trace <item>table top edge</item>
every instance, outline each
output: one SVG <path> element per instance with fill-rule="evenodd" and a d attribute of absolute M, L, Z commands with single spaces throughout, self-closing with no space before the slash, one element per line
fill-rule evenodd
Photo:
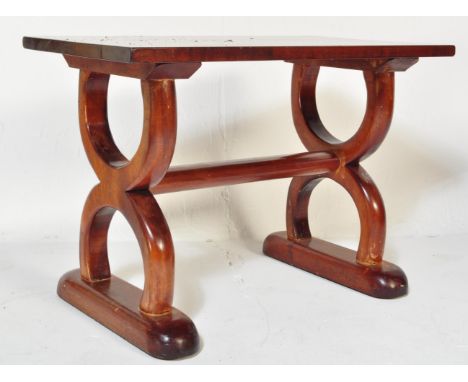
<path fill-rule="evenodd" d="M 215 61 L 273 61 L 315 59 L 364 59 L 414 57 L 450 57 L 455 55 L 456 49 L 454 45 L 425 44 L 390 45 L 309 45 L 305 46 L 295 45 L 287 46 L 283 45 L 247 46 L 190 46 L 168 47 L 134 47 L 69 41 L 51 38 L 23 36 L 23 47 L 27 49 L 64 54 L 102 60 L 126 63 L 139 62 L 171 62 L 194 61 L 204 62 Z"/>

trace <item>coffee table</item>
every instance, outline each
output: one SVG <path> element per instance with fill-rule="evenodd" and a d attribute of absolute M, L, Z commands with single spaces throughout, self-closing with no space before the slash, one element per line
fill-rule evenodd
<path fill-rule="evenodd" d="M 386 226 L 384 205 L 378 189 L 359 162 L 377 150 L 390 128 L 394 102 L 394 72 L 407 70 L 421 57 L 454 56 L 456 47 L 449 45 L 414 45 L 313 37 L 23 37 L 24 48 L 61 53 L 70 67 L 79 69 L 79 124 L 85 151 L 100 182 L 89 193 L 82 215 L 79 246 L 80 268 L 65 274 L 59 281 L 58 294 L 65 300 L 152 356 L 163 359 L 176 359 L 195 354 L 199 348 L 199 336 L 191 319 L 172 306 L 174 279 L 174 250 L 169 227 L 153 194 L 292 177 L 286 204 L 286 231 L 273 233 L 265 239 L 263 250 L 266 255 L 377 298 L 394 298 L 407 294 L 408 283 L 404 272 L 397 266 L 383 260 Z M 260 61 L 280 60 L 292 65 L 291 105 L 295 129 L 307 151 L 293 155 L 184 166 L 170 166 L 175 146 L 177 121 L 175 81 L 188 79 L 207 61 Z M 363 71 L 367 93 L 367 108 L 360 127 L 350 139 L 342 142 L 332 136 L 321 121 L 316 104 L 316 84 L 321 66 Z M 310 195 L 319 182 L 326 178 L 334 180 L 350 194 L 358 210 L 361 228 L 359 248 L 355 251 L 312 237 L 308 223 L 308 207 Z M 107 119 L 107 93 L 110 74 L 141 80 L 144 109 L 144 123 L 141 141 L 135 156 L 129 160 L 120 152 L 113 139 Z M 117 210 L 123 214 L 135 233 L 142 252 L 145 281 L 143 291 L 112 275 L 107 255 L 107 234 L 112 217 Z"/>

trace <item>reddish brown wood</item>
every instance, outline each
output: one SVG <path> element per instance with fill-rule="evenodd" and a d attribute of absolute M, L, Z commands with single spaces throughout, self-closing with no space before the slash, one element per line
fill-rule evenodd
<path fill-rule="evenodd" d="M 337 169 L 340 163 L 339 159 L 332 154 L 323 152 L 307 153 L 285 156 L 232 161 L 221 164 L 210 164 L 187 166 L 175 166 L 170 168 L 163 179 L 156 185 L 150 188 L 151 192 L 158 194 L 170 192 L 228 185 L 304 175 L 325 175 Z"/>
<path fill-rule="evenodd" d="M 86 152 L 89 160 L 100 181 L 116 192 L 128 191 L 138 189 L 147 189 L 150 184 L 157 184 L 163 177 L 169 166 L 174 150 L 176 135 L 176 123 L 177 117 L 174 80 L 169 79 L 161 80 L 141 80 L 144 108 L 144 123 L 141 141 L 136 153 L 132 159 L 128 160 L 119 150 L 115 144 L 110 131 L 107 119 L 107 94 L 109 75 L 90 72 L 83 68 L 80 75 L 80 97 L 79 101 L 80 115 L 80 130 Z"/>
<path fill-rule="evenodd" d="M 141 298 L 141 290 L 126 282 L 114 276 L 108 279 L 92 283 L 83 280 L 80 276 L 80 270 L 74 270 L 64 275 L 58 283 L 58 293 L 62 298 L 142 350 L 154 357 L 169 360 L 176 359 L 192 355 L 199 347 L 199 338 L 195 327 L 190 319 L 186 315 L 174 308 L 160 315 L 154 316 L 144 314 L 139 310 L 138 302 Z"/>
<path fill-rule="evenodd" d="M 124 63 L 85 58 L 76 56 L 64 55 L 65 59 L 70 67 L 79 69 L 85 67 L 89 72 L 118 75 L 145 80 L 172 79 L 189 79 L 201 66 L 201 62 L 167 63 L 132 63 L 126 64 Z"/>
<path fill-rule="evenodd" d="M 320 151 L 333 152 L 340 160 L 339 168 L 322 176 L 294 177 L 289 188 L 286 217 L 287 231 L 285 235 L 273 234 L 266 238 L 264 245 L 264 253 L 270 256 L 352 288 L 376 297 L 388 298 L 400 296 L 407 291 L 407 281 L 403 271 L 396 267 L 386 263 L 385 270 L 391 269 L 391 280 L 399 279 L 398 288 L 394 282 L 384 282 L 378 270 L 382 269 L 382 262 L 385 240 L 385 209 L 380 193 L 370 177 L 358 163 L 376 150 L 385 137 L 390 125 L 393 108 L 394 84 L 394 73 L 387 71 L 393 67 L 389 65 L 382 71 L 382 65 L 365 65 L 363 70 L 367 91 L 367 108 L 362 124 L 356 133 L 347 141 L 341 142 L 328 132 L 320 119 L 316 104 L 316 84 L 320 68 L 309 63 L 296 63 L 294 67 L 292 81 L 292 106 L 294 123 L 299 136 L 309 151 Z M 359 244 L 357 252 L 341 248 L 332 244 L 328 245 L 312 236 L 309 227 L 308 206 L 311 193 L 323 178 L 330 178 L 345 188 L 352 198 L 358 210 L 361 229 Z M 377 291 L 375 288 L 376 280 L 381 280 Z M 403 66 L 395 64 L 394 68 Z"/>
<path fill-rule="evenodd" d="M 172 306 L 174 279 L 174 249 L 169 228 L 162 212 L 152 194 L 289 177 L 293 177 L 287 198 L 286 221 L 287 231 L 272 234 L 264 241 L 264 252 L 274 258 L 375 297 L 394 298 L 407 293 L 407 281 L 402 269 L 383 260 L 385 237 L 385 210 L 379 191 L 359 162 L 378 149 L 389 128 L 394 104 L 394 72 L 405 70 L 417 62 L 418 57 L 455 55 L 455 47 L 450 45 L 399 45 L 308 37 L 283 39 L 238 37 L 234 38 L 69 38 L 57 39 L 24 37 L 23 44 L 25 48 L 62 53 L 70 66 L 80 69 L 79 100 L 80 131 L 87 156 L 100 182 L 89 194 L 82 215 L 80 241 L 80 270 L 69 272 L 59 281 L 58 292 L 61 297 L 151 355 L 162 359 L 174 359 L 193 354 L 200 348 L 198 334 L 191 320 Z M 169 168 L 175 145 L 177 120 L 175 79 L 189 78 L 204 61 L 227 61 L 232 60 L 285 60 L 294 63 L 292 82 L 292 112 L 297 133 L 309 152 L 294 155 Z M 316 106 L 316 83 L 321 65 L 363 71 L 367 92 L 367 109 L 360 128 L 349 140 L 342 142 L 331 135 L 321 121 Z M 309 229 L 308 208 L 311 192 L 323 178 L 333 179 L 350 194 L 358 210 L 361 228 L 358 250 L 353 251 L 313 237 Z M 107 94 L 110 74 L 141 79 L 144 108 L 144 125 L 140 144 L 133 158 L 128 159 L 120 152 L 113 139 L 107 119 Z M 107 250 L 108 228 L 115 211 L 121 211 L 136 235 L 142 253 L 145 281 L 143 291 L 111 275 Z"/>
<path fill-rule="evenodd" d="M 169 229 L 156 202 L 150 193 L 144 191 L 152 182 L 157 183 L 164 175 L 169 165 L 175 145 L 176 115 L 174 84 L 172 80 L 142 81 L 145 114 L 142 140 L 135 156 L 129 162 L 120 152 L 113 141 L 107 120 L 107 95 L 108 75 L 105 75 L 82 71 L 80 77 L 80 130 L 87 155 L 101 183 L 91 193 L 83 211 L 80 246 L 80 254 L 82 275 L 85 280 L 94 281 L 109 277 L 106 246 L 107 230 L 114 211 L 119 210 L 127 219 L 135 232 L 142 251 L 145 271 L 145 286 L 140 309 L 150 314 L 158 314 L 169 308 L 172 302 L 173 276 L 173 249 Z M 124 192 L 141 188 L 141 192 Z"/>
<path fill-rule="evenodd" d="M 183 37 L 179 36 L 167 37 L 136 36 L 131 37 L 59 37 L 55 38 L 45 37 L 23 37 L 23 44 L 24 48 L 53 52 L 70 55 L 119 62 L 150 62 L 154 63 L 175 62 L 241 61 L 278 60 L 306 60 L 373 59 L 411 57 L 450 56 L 455 55 L 455 47 L 451 45 L 439 45 L 405 44 L 312 36 L 272 37 L 257 37 L 241 36 L 227 37 L 215 36 Z"/>
<path fill-rule="evenodd" d="M 407 293 L 408 285 L 406 277 L 402 270 L 396 265 L 383 261 L 374 265 L 364 265 L 356 261 L 356 255 L 355 251 L 315 238 L 306 238 L 293 240 L 289 239 L 286 232 L 277 232 L 268 236 L 264 242 L 263 251 L 276 259 L 363 293 L 378 298 L 389 299 L 402 296 Z"/>
<path fill-rule="evenodd" d="M 385 211 L 383 201 L 376 186 L 364 169 L 360 166 L 345 166 L 324 176 L 296 177 L 292 180 L 289 190 L 286 216 L 287 226 L 287 235 L 290 240 L 305 239 L 312 238 L 308 223 L 308 206 L 311 193 L 321 180 L 327 177 L 341 185 L 349 193 L 357 207 L 360 221 L 361 229 L 359 245 L 356 255 L 356 261 L 361 264 L 377 264 L 382 261 L 385 239 Z"/>
<path fill-rule="evenodd" d="M 339 68 L 361 70 L 370 70 L 378 72 L 386 72 L 405 71 L 418 62 L 418 58 L 412 57 L 403 57 L 399 58 L 371 59 L 334 59 L 300 60 L 288 61 L 297 64 L 313 65 L 317 68 L 321 66 Z"/>
<path fill-rule="evenodd" d="M 110 278 L 110 272 L 107 253 L 107 231 L 115 210 L 119 210 L 128 221 L 136 236 L 142 253 L 145 277 L 145 283 L 140 306 L 141 311 L 150 314 L 160 314 L 171 309 L 173 292 L 174 260 L 174 251 L 170 232 L 164 217 L 153 196 L 147 191 L 139 191 L 125 192 L 121 194 L 111 193 L 106 188 L 105 184 L 101 183 L 92 190 L 85 205 L 82 216 L 80 242 L 80 259 L 82 279 L 92 282 Z"/>
<path fill-rule="evenodd" d="M 376 150 L 385 137 L 390 125 L 393 110 L 394 90 L 394 72 L 378 72 L 370 70 L 364 70 L 364 76 L 367 92 L 367 102 L 366 113 L 359 129 L 348 141 L 340 142 L 327 131 L 320 118 L 316 104 L 316 85 L 320 67 L 308 64 L 295 64 L 293 69 L 292 88 L 292 108 L 294 123 L 299 136 L 305 147 L 310 151 L 323 151 L 334 152 L 347 163 L 364 159 Z"/>
<path fill-rule="evenodd" d="M 176 99 L 173 79 L 152 80 L 141 80 L 144 105 L 144 122 L 142 138 L 136 153 L 129 161 L 115 145 L 107 120 L 107 95 L 109 75 L 90 71 L 97 63 L 84 61 L 80 72 L 79 101 L 80 131 L 87 156 L 100 182 L 91 192 L 86 202 L 82 215 L 80 241 L 80 279 L 74 274 L 66 275 L 59 286 L 59 294 L 66 300 L 155 357 L 169 359 L 189 355 L 198 351 L 198 334 L 191 320 L 172 307 L 174 276 L 174 251 L 171 235 L 163 214 L 153 196 L 148 190 L 151 184 L 156 184 L 164 177 L 173 155 L 176 133 Z M 111 276 L 107 250 L 107 234 L 112 217 L 117 210 L 121 212 L 132 227 L 142 252 L 145 280 L 143 292 Z M 135 309 L 139 300 L 138 315 Z M 113 314 L 117 306 L 119 314 Z M 110 67 L 104 65 L 104 72 Z"/>

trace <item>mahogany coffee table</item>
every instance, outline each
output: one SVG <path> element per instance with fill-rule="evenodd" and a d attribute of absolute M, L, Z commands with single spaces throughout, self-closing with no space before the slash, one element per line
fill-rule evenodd
<path fill-rule="evenodd" d="M 281 178 L 292 177 L 286 207 L 286 231 L 273 233 L 265 239 L 263 250 L 266 255 L 374 297 L 393 298 L 407 294 L 407 279 L 401 268 L 382 260 L 385 240 L 385 213 L 383 201 L 375 184 L 359 163 L 380 146 L 389 128 L 394 104 L 394 71 L 404 71 L 416 63 L 419 57 L 454 56 L 456 47 L 449 45 L 404 45 L 311 37 L 286 38 L 212 37 L 91 37 L 42 38 L 25 37 L 22 42 L 25 48 L 63 54 L 69 66 L 80 70 L 79 89 L 79 115 L 81 135 L 88 158 L 99 180 L 88 196 L 82 215 L 80 242 L 80 268 L 64 275 L 58 283 L 58 294 L 67 301 L 152 356 L 163 359 L 176 359 L 196 353 L 199 347 L 198 333 L 191 319 L 172 306 L 174 278 L 174 250 L 169 227 L 153 194 Z M 189 79 L 207 61 L 255 61 L 281 60 L 292 64 L 292 83 L 291 102 L 295 128 L 308 152 L 293 155 L 188 166 L 170 166 L 176 140 L 177 113 L 176 108 L 175 80 Z M 359 70 L 363 71 L 367 92 L 367 107 L 361 126 L 351 138 L 343 142 L 333 137 L 322 123 L 317 110 L 315 89 L 320 66 Z M 358 250 L 354 251 L 311 236 L 308 223 L 308 204 L 312 190 L 324 178 L 332 179 L 346 189 L 357 206 L 361 228 Z M 110 75 L 132 77 L 141 80 L 144 109 L 144 127 L 139 148 L 132 159 L 127 159 L 114 143 L 107 119 L 107 94 Z M 136 234 L 143 257 L 145 281 L 143 291 L 112 275 L 109 266 L 107 250 L 107 234 L 110 222 L 117 209 L 123 214 Z"/>

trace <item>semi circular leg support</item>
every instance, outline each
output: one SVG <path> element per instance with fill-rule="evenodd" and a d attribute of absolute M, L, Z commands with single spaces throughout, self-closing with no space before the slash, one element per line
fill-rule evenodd
<path fill-rule="evenodd" d="M 64 275 L 58 284 L 58 292 L 61 297 L 152 356 L 164 359 L 175 359 L 195 354 L 199 348 L 199 337 L 193 322 L 183 313 L 172 307 L 174 280 L 174 250 L 170 231 L 163 214 L 153 195 L 148 190 L 150 185 L 158 183 L 166 172 L 172 157 L 175 143 L 176 116 L 174 83 L 170 80 L 141 81 L 144 104 L 144 121 L 143 136 L 136 154 L 130 161 L 122 155 L 115 144 L 107 120 L 107 91 L 109 75 L 82 71 L 80 77 L 80 129 L 87 155 L 100 181 L 88 196 L 82 215 L 80 238 L 80 269 Z M 109 226 L 115 211 L 122 212 L 135 234 L 142 254 L 145 280 L 143 291 L 112 275 L 109 264 L 107 246 Z"/>
<path fill-rule="evenodd" d="M 359 161 L 374 152 L 383 140 L 389 128 L 392 114 L 394 80 L 393 73 L 379 73 L 369 70 L 363 71 L 368 95 L 367 108 L 363 122 L 355 135 L 345 142 L 339 141 L 328 132 L 320 119 L 316 104 L 316 83 L 320 67 L 307 64 L 295 64 L 293 70 L 292 93 L 292 109 L 296 129 L 302 141 L 309 151 L 325 151 L 334 153 L 340 160 L 341 166 L 335 171 L 324 176 L 294 177 L 291 183 L 287 199 L 286 220 L 287 231 L 272 234 L 264 241 L 264 253 L 272 257 L 372 296 L 380 298 L 392 298 L 401 296 L 407 293 L 407 280 L 403 271 L 398 267 L 382 260 L 385 241 L 385 208 L 378 189 L 366 171 L 359 165 Z M 309 229 L 308 208 L 311 193 L 324 177 L 330 178 L 343 187 L 351 196 L 358 210 L 361 229 L 358 251 L 353 251 L 313 237 Z"/>

